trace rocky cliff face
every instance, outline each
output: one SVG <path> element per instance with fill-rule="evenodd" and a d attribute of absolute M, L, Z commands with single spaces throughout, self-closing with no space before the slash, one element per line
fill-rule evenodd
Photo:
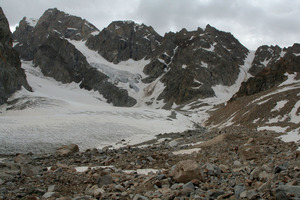
<path fill-rule="evenodd" d="M 86 45 L 90 48 L 96 50 L 105 58 L 111 62 L 118 63 L 129 59 L 138 60 L 143 58 L 151 60 L 142 70 L 148 76 L 142 79 L 143 83 L 148 84 L 158 80 L 163 83 L 165 87 L 156 100 L 163 100 L 166 104 L 165 108 L 169 108 L 173 103 L 180 104 L 184 103 L 193 99 L 211 97 L 215 95 L 212 86 L 220 84 L 229 86 L 235 83 L 240 71 L 240 67 L 243 63 L 248 51 L 242 44 L 229 33 L 222 32 L 208 25 L 205 30 L 198 28 L 198 30 L 190 32 L 184 29 L 177 33 L 168 33 L 163 37 L 159 36 L 152 28 L 144 25 L 139 25 L 130 21 L 118 21 L 112 23 L 98 35 L 88 39 Z"/>
<path fill-rule="evenodd" d="M 269 55 L 264 53 L 264 55 L 268 55 L 270 62 L 268 65 L 262 65 L 259 73 L 256 74 L 256 76 L 252 77 L 246 82 L 242 83 L 239 92 L 231 99 L 233 100 L 239 97 L 252 95 L 272 88 L 273 87 L 278 85 L 287 79 L 286 73 L 293 74 L 298 72 L 297 77 L 299 78 L 300 67 L 299 62 L 300 64 L 300 44 L 294 44 L 293 46 L 286 49 L 284 49 L 284 56 L 282 53 L 280 56 L 280 52 L 282 52 L 278 46 L 274 48 L 278 50 L 272 52 L 274 53 Z M 255 57 L 253 62 L 254 70 L 256 66 L 257 66 L 255 62 L 261 58 L 260 53 Z M 270 48 L 267 48 L 269 53 Z M 259 51 L 263 53 L 263 50 Z M 258 52 L 259 50 L 255 51 Z M 267 47 L 262 47 L 265 48 Z"/>
<path fill-rule="evenodd" d="M 19 52 L 22 59 L 27 60 L 32 60 L 34 56 L 34 53 L 37 47 L 45 41 L 46 41 L 50 34 L 54 32 L 65 38 L 69 38 L 75 40 L 85 40 L 89 37 L 94 34 L 98 34 L 99 30 L 93 25 L 85 20 L 78 17 L 69 15 L 55 8 L 47 10 L 35 23 L 32 23 L 32 20 L 25 17 L 21 20 L 19 25 L 13 35 L 14 40 L 17 43 L 14 48 Z"/>
<path fill-rule="evenodd" d="M 145 25 L 144 24 L 140 25 L 132 21 L 116 21 L 111 23 L 108 27 L 102 30 L 99 35 L 97 35 L 88 39 L 86 44 L 89 48 L 97 51 L 107 60 L 114 63 L 119 63 L 120 61 L 129 60 L 127 59 L 139 60 L 145 58 L 150 58 L 152 51 L 156 49 L 160 44 L 162 38 L 159 34 L 155 32 L 153 28 Z"/>
<path fill-rule="evenodd" d="M 12 48 L 12 35 L 10 31 L 8 22 L 1 8 L 0 9 L 0 105 L 6 101 L 8 97 L 18 90 L 20 90 L 22 86 L 31 91 L 31 89 L 26 80 L 26 76 L 23 69 L 21 68 L 21 64 L 18 53 Z"/>
<path fill-rule="evenodd" d="M 276 45 L 277 46 L 271 46 L 263 45 L 257 49 L 255 53 L 255 57 L 250 68 L 249 73 L 254 76 L 264 69 L 266 67 L 270 67 L 270 68 L 283 56 L 284 56 L 286 49 L 283 49 Z"/>
<path fill-rule="evenodd" d="M 160 101 L 164 101 L 164 108 L 170 108 L 174 105 L 181 105 L 198 99 L 216 96 L 214 88 L 218 86 L 231 86 L 235 84 L 240 74 L 245 74 L 245 81 L 249 72 L 254 77 L 242 85 L 241 89 L 235 97 L 253 94 L 268 89 L 281 82 L 285 79 L 284 73 L 298 62 L 291 52 L 297 52 L 297 45 L 288 49 L 277 46 L 262 46 L 257 49 L 254 56 L 251 60 L 248 59 L 251 54 L 232 34 L 218 30 L 208 24 L 205 29 L 198 28 L 195 32 L 184 29 L 176 33 L 170 32 L 161 37 L 151 26 L 141 25 L 131 21 L 114 21 L 106 28 L 99 32 L 97 28 L 81 18 L 69 15 L 56 9 L 48 9 L 39 20 L 34 21 L 24 18 L 14 33 L 15 46 L 24 60 L 33 60 L 42 70 L 45 75 L 50 76 L 64 83 L 75 82 L 82 82 L 82 87 L 97 90 L 115 105 L 131 106 L 137 101 L 128 95 L 129 94 L 145 92 L 138 95 L 147 98 L 147 105 L 154 104 Z M 134 86 L 124 87 L 127 78 L 122 77 L 122 85 L 111 71 L 107 74 L 99 74 L 97 69 L 91 67 L 84 55 L 80 54 L 77 48 L 70 44 L 70 40 L 75 41 L 84 41 L 88 48 L 95 51 L 108 61 L 115 64 L 131 59 L 137 61 L 144 59 L 147 60 L 147 64 L 138 69 L 146 75 L 134 74 Z M 101 60 L 94 67 L 101 66 Z M 105 87 L 99 86 L 105 82 Z M 158 82 L 160 87 L 155 88 Z M 104 71 L 111 70 L 106 67 Z"/>
<path fill-rule="evenodd" d="M 90 90 L 98 91 L 106 98 L 108 102 L 116 106 L 133 106 L 136 102 L 136 100 L 129 96 L 127 91 L 117 87 L 108 81 L 108 77 L 97 70 L 91 67 L 87 61 L 85 56 L 74 47 L 67 39 L 76 40 L 86 40 L 93 35 L 99 33 L 98 29 L 88 22 L 78 17 L 69 15 L 56 9 L 48 9 L 36 23 L 32 23 L 30 19 L 24 18 L 21 21 L 19 26 L 14 33 L 14 37 L 16 42 L 15 49 L 20 52 L 23 59 L 28 60 L 33 60 L 36 66 L 40 67 L 43 74 L 63 83 L 68 83 L 72 82 L 81 83 L 80 87 Z"/>
<path fill-rule="evenodd" d="M 173 54 L 168 54 L 164 52 L 157 59 L 161 61 L 164 58 L 163 62 L 167 64 L 168 71 L 161 79 L 164 84 L 165 82 L 166 87 L 162 94 L 158 97 L 165 99 L 165 102 L 180 104 L 184 103 L 193 99 L 211 97 L 215 95 L 212 87 L 219 84 L 229 86 L 235 83 L 236 80 L 240 71 L 240 67 L 248 53 L 248 50 L 235 39 L 231 34 L 220 31 L 208 25 L 205 30 L 199 28 L 197 31 L 189 32 L 184 29 L 176 34 L 168 34 L 166 39 L 170 46 L 176 46 L 173 50 Z M 167 61 L 168 57 L 164 55 L 169 55 L 170 62 Z"/>

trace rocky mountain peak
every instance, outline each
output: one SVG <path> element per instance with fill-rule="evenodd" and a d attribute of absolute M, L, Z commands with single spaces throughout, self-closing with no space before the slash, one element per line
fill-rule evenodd
<path fill-rule="evenodd" d="M 255 53 L 255 57 L 252 63 L 251 69 L 249 71 L 250 74 L 254 76 L 260 72 L 261 71 L 266 67 L 270 67 L 274 66 L 275 62 L 279 60 L 285 53 L 285 50 L 279 47 L 278 45 L 274 46 L 263 45 L 258 48 Z"/>
<path fill-rule="evenodd" d="M 116 21 L 111 23 L 108 27 L 103 29 L 100 34 L 89 38 L 86 43 L 89 48 L 95 50 L 106 59 L 111 62 L 115 63 L 119 63 L 120 61 L 129 60 L 127 59 L 139 60 L 149 56 L 156 47 L 160 45 L 162 38 L 159 34 L 155 32 L 153 28 L 145 25 L 144 24 L 140 25 L 135 23 L 131 21 Z"/>
<path fill-rule="evenodd" d="M 26 80 L 26 76 L 23 69 L 21 68 L 21 64 L 18 53 L 12 48 L 12 37 L 11 39 L 12 34 L 10 31 L 8 21 L 3 12 L 2 8 L 0 6 L 0 105 L 4 103 L 12 94 L 18 90 L 20 90 L 22 86 L 31 91 L 31 89 Z"/>
<path fill-rule="evenodd" d="M 37 24 L 37 25 L 36 29 L 46 30 L 51 31 L 49 30 L 56 31 L 60 33 L 61 33 L 63 37 L 68 38 L 75 40 L 83 40 L 87 39 L 90 35 L 90 34 L 94 34 L 98 33 L 99 30 L 93 25 L 85 20 L 79 17 L 70 15 L 58 10 L 59 9 L 53 8 L 55 9 L 49 9 L 42 15 Z"/>
<path fill-rule="evenodd" d="M 4 14 L 4 13 L 1 7 L 0 8 L 0 24 L 1 28 L 0 37 L 0 41 L 1 47 L 7 47 L 12 46 L 12 40 L 11 35 L 12 35 L 10 31 L 8 21 Z"/>
<path fill-rule="evenodd" d="M 16 43 L 15 48 L 21 55 L 22 59 L 27 60 L 32 60 L 34 56 L 34 53 L 37 47 L 45 41 L 51 32 L 57 32 L 61 37 L 68 38 L 75 40 L 86 40 L 87 38 L 99 33 L 99 30 L 95 26 L 83 19 L 79 17 L 73 16 L 65 13 L 55 8 L 46 10 L 42 16 L 40 17 L 38 21 L 34 21 L 26 18 L 26 17 L 21 20 L 18 26 L 13 34 L 13 37 Z"/>

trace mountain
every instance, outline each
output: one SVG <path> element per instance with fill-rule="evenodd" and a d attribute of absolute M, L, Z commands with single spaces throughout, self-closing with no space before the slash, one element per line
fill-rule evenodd
<path fill-rule="evenodd" d="M 64 83 L 74 82 L 81 83 L 82 88 L 99 91 L 110 102 L 117 106 L 149 105 L 156 107 L 169 109 L 173 106 L 179 105 L 196 99 L 216 96 L 212 87 L 216 85 L 224 85 L 229 86 L 234 84 L 240 72 L 245 59 L 249 51 L 236 39 L 229 33 L 222 32 L 208 25 L 204 31 L 200 28 L 196 31 L 189 32 L 184 29 L 177 33 L 168 33 L 163 37 L 156 33 L 152 27 L 137 24 L 131 21 L 115 21 L 101 31 L 84 19 L 69 15 L 56 9 L 49 9 L 37 20 L 31 20 L 23 18 L 13 35 L 15 42 L 14 48 L 18 51 L 24 60 L 33 60 L 36 66 L 39 66 L 44 74 Z M 128 60 L 138 61 L 144 59 L 145 63 L 136 73 L 125 68 L 115 70 L 121 63 Z M 91 50 L 96 51 L 106 60 L 113 63 L 104 65 L 102 61 L 86 61 L 87 52 Z M 84 45 L 86 49 L 81 49 L 77 46 Z"/>
<path fill-rule="evenodd" d="M 21 64 L 20 60 L 19 55 L 16 50 L 12 49 L 12 35 L 10 31 L 8 22 L 3 12 L 2 8 L 0 8 L 0 105 L 4 103 L 12 94 L 19 90 L 23 87 L 31 91 L 31 89 L 26 80 L 26 76 L 23 69 L 21 68 Z"/>
<path fill-rule="evenodd" d="M 75 40 L 85 40 L 89 37 L 99 32 L 98 29 L 88 22 L 78 17 L 72 16 L 69 15 L 56 9 L 48 9 L 39 20 L 36 20 L 36 24 L 28 22 L 27 18 L 23 18 L 13 35 L 16 43 L 14 47 L 20 54 L 22 59 L 27 60 L 33 60 L 36 66 L 40 67 L 44 75 L 51 77 L 63 83 L 68 83 L 72 82 L 81 83 L 80 87 L 90 90 L 95 90 L 100 92 L 106 98 L 108 103 L 111 103 L 116 106 L 133 106 L 137 101 L 129 96 L 126 90 L 117 87 L 108 81 L 108 77 L 88 64 L 85 57 L 66 39 Z"/>
<path fill-rule="evenodd" d="M 232 124 L 252 127 L 253 121 L 257 120 L 258 115 L 254 115 L 250 118 L 244 118 L 250 111 L 248 105 L 252 105 L 253 113 L 260 113 L 259 108 L 253 98 L 261 98 L 265 95 L 274 101 L 265 113 L 259 127 L 267 126 L 271 116 L 275 119 L 275 114 L 271 112 L 274 106 L 283 104 L 286 100 L 285 95 L 290 95 L 294 100 L 288 101 L 284 115 L 298 116 L 298 95 L 297 91 L 299 75 L 299 44 L 295 44 L 291 47 L 284 48 L 264 45 L 253 51 L 248 50 L 230 33 L 221 31 L 209 25 L 204 28 L 198 28 L 194 31 L 188 31 L 184 29 L 176 33 L 170 32 L 161 37 L 152 27 L 144 24 L 138 24 L 132 21 L 114 21 L 101 31 L 90 23 L 80 17 L 72 16 L 56 9 L 48 9 L 40 18 L 35 20 L 23 18 L 13 35 L 14 41 L 14 48 L 20 53 L 22 60 L 33 62 L 35 67 L 41 70 L 43 76 L 50 77 L 63 84 L 77 83 L 80 88 L 91 91 L 97 91 L 102 97 L 101 99 L 115 106 L 128 107 L 142 107 L 171 110 L 189 117 L 192 122 L 209 126 L 218 127 L 228 126 Z M 293 124 L 294 118 L 284 120 L 290 131 L 298 129 Z M 277 90 L 282 91 L 290 91 L 291 93 L 276 93 Z M 291 81 L 292 86 L 284 83 Z M 242 102 L 249 102 L 246 106 Z M 234 113 L 240 113 L 234 117 Z"/>

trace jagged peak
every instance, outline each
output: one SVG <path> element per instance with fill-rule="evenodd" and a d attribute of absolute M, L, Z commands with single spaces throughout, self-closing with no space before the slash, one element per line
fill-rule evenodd
<path fill-rule="evenodd" d="M 133 29 L 136 30 L 146 29 L 146 31 L 153 32 L 155 32 L 156 33 L 154 29 L 150 26 L 145 25 L 144 23 L 140 24 L 135 22 L 131 20 L 117 20 L 119 21 L 114 21 L 110 23 L 106 29 L 111 30 L 117 30 L 124 27 L 129 26 Z"/>
<path fill-rule="evenodd" d="M 32 27 L 35 27 L 38 21 L 38 19 L 36 18 L 29 18 L 25 17 L 21 20 L 27 23 L 26 24 Z"/>

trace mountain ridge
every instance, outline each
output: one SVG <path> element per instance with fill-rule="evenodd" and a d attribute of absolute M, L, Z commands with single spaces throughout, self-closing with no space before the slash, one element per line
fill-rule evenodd
<path fill-rule="evenodd" d="M 209 112 L 223 105 L 227 105 L 237 99 L 261 93 L 276 87 L 286 80 L 290 75 L 296 73 L 295 80 L 299 79 L 299 70 L 298 63 L 299 45 L 295 43 L 292 47 L 284 48 L 277 46 L 261 46 L 255 51 L 250 51 L 239 42 L 231 33 L 220 31 L 208 24 L 205 29 L 199 28 L 194 31 L 188 31 L 184 29 L 175 33 L 170 32 L 161 37 L 150 25 L 138 24 L 132 21 L 114 21 L 101 31 L 81 18 L 69 15 L 56 9 L 48 9 L 39 20 L 31 22 L 26 18 L 23 19 L 13 35 L 15 40 L 14 48 L 19 51 L 24 60 L 29 58 L 40 68 L 44 74 L 64 83 L 74 82 L 79 83 L 81 88 L 97 91 L 109 102 L 116 106 L 135 107 L 147 106 L 145 107 L 169 109 L 184 113 L 188 116 L 196 117 L 195 121 L 202 123 L 208 119 Z M 51 45 L 51 41 L 56 41 L 52 48 L 54 53 L 49 57 L 48 53 L 42 53 L 43 47 Z M 37 40 L 34 34 L 41 34 L 48 37 Z M 85 67 L 80 67 L 80 63 L 84 63 Z M 84 26 L 88 31 L 81 31 Z M 28 52 L 25 45 L 30 46 Z"/>

